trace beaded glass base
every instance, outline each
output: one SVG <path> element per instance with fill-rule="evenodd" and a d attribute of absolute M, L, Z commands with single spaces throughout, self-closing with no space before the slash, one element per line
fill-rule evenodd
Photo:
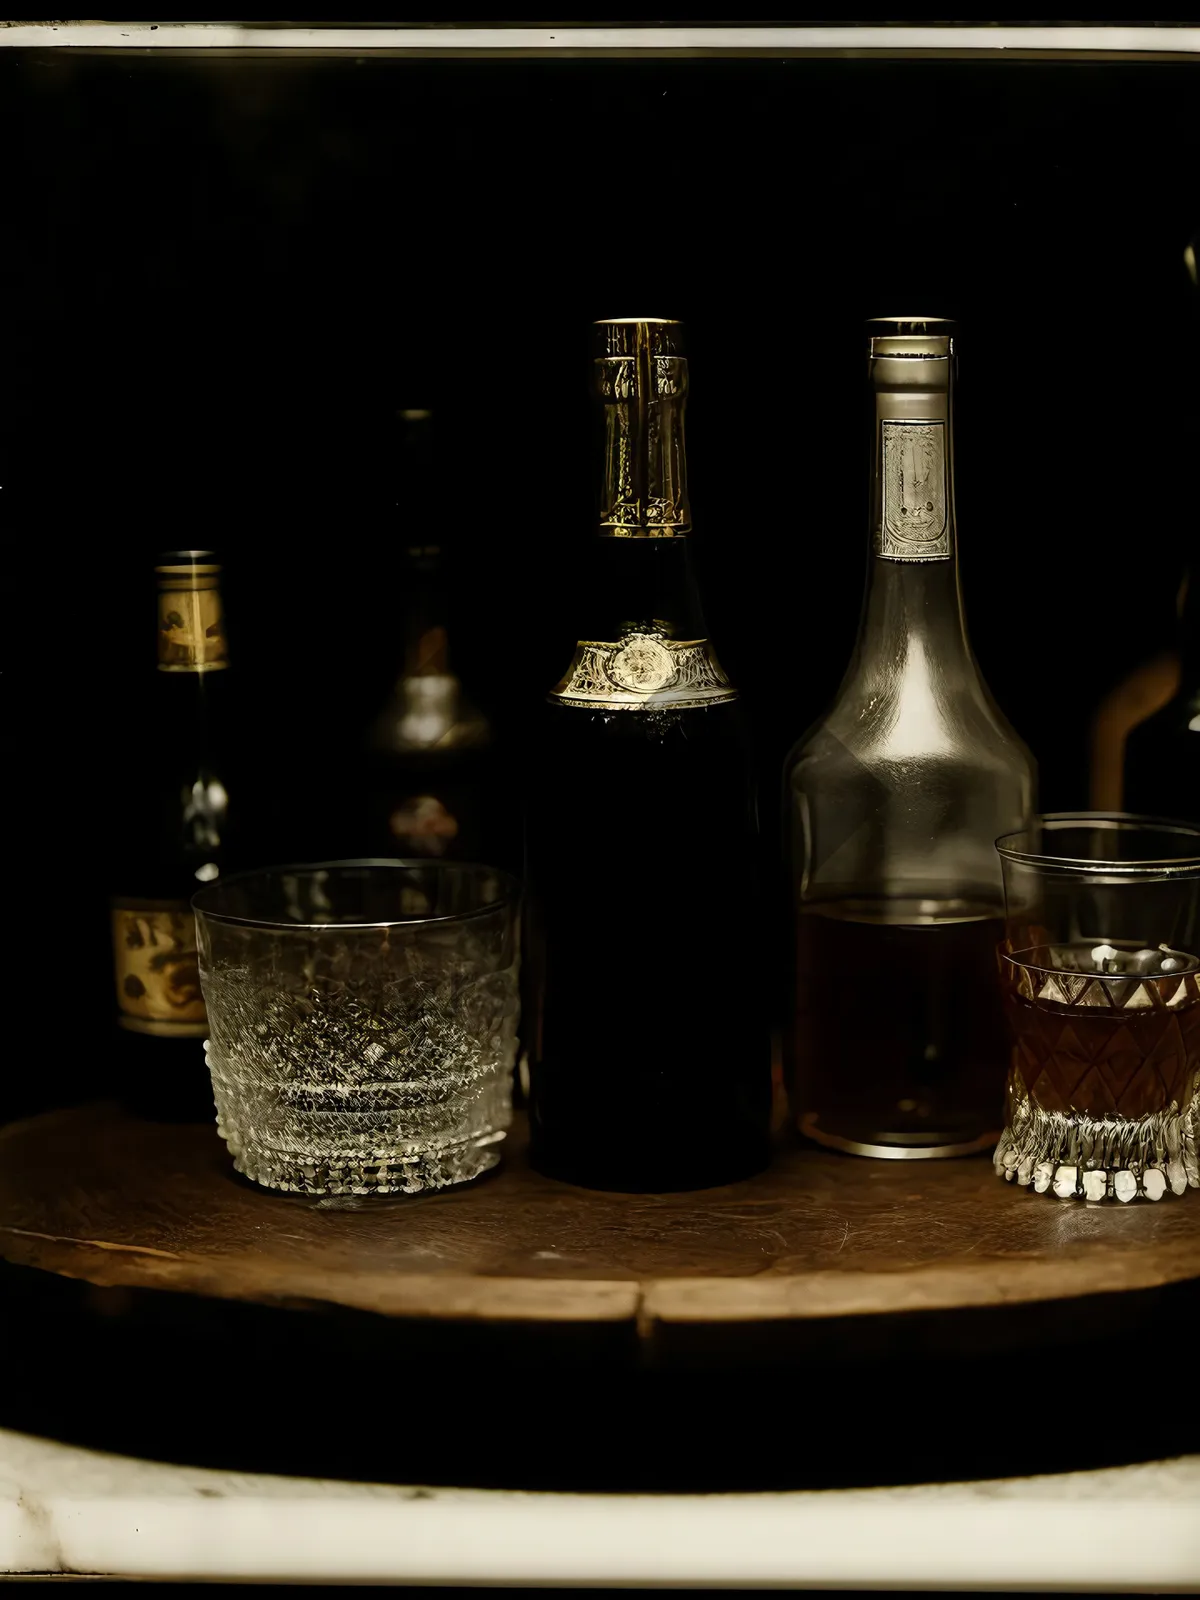
<path fill-rule="evenodd" d="M 1143 1118 L 1132 1119 L 1043 1110 L 1034 1103 L 1015 1069 L 1009 1079 L 1009 1119 L 993 1157 L 996 1173 L 1042 1193 L 1052 1190 L 1059 1198 L 1127 1202 L 1140 1197 L 1158 1201 L 1168 1193 L 1183 1194 L 1188 1187 L 1200 1187 L 1198 1140 L 1200 1133 L 1200 1101 L 1194 1094 L 1190 1106 L 1182 1110 L 1176 1106 Z"/>
<path fill-rule="evenodd" d="M 290 1088 L 217 1064 L 209 1054 L 219 1129 L 239 1172 L 264 1187 L 311 1195 L 415 1193 L 470 1181 L 497 1165 L 511 1112 L 508 1074 L 502 1067 L 487 1074 L 491 1081 L 462 1083 L 433 1105 L 423 1093 L 414 1105 L 413 1085 L 375 1083 L 365 1093 L 342 1089 L 337 1110 L 313 1102 L 330 1098 L 311 1082 L 299 1098 Z"/>

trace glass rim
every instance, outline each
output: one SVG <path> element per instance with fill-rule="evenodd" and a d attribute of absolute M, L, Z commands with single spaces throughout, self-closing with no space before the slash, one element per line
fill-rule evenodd
<path fill-rule="evenodd" d="M 1132 878 L 1147 877 L 1158 878 L 1200 876 L 1200 827 L 1181 819 L 1120 812 L 1056 812 L 1039 815 L 1030 827 L 1001 836 L 995 840 L 995 848 L 1003 861 L 1040 869 L 1082 876 L 1099 875 Z M 1049 852 L 1020 848 L 1038 831 L 1065 831 L 1070 828 L 1119 833 L 1153 832 L 1174 834 L 1193 840 L 1193 853 L 1186 856 L 1157 857 L 1151 856 L 1133 860 L 1055 855 Z"/>
<path fill-rule="evenodd" d="M 281 864 L 249 869 L 230 875 L 197 891 L 189 902 L 194 913 L 213 923 L 273 932 L 321 933 L 419 927 L 464 922 L 515 906 L 521 895 L 521 882 L 509 871 L 480 862 L 431 860 L 427 858 L 346 858 L 329 861 Z M 431 871 L 443 875 L 491 874 L 503 886 L 501 895 L 466 911 L 368 919 L 363 921 L 301 922 L 263 915 L 249 916 L 211 908 L 202 902 L 216 897 L 232 886 L 281 875 L 312 876 L 321 873 L 364 871 Z"/>

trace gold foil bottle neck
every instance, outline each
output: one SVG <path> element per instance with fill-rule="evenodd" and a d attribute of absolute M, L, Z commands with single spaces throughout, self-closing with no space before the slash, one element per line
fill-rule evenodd
<path fill-rule="evenodd" d="M 681 323 L 666 319 L 617 318 L 597 322 L 596 384 L 604 408 L 605 461 L 599 531 L 606 536 L 644 538 L 675 537 L 688 534 L 691 524 L 686 482 L 684 419 L 689 375 Z"/>
<path fill-rule="evenodd" d="M 671 356 L 683 358 L 686 354 L 682 323 L 671 319 L 649 318 L 617 318 L 598 321 L 595 325 L 597 342 L 597 358 L 624 356 L 634 357 L 644 352 L 651 356 Z"/>
<path fill-rule="evenodd" d="M 165 554 L 156 567 L 158 594 L 158 669 L 167 672 L 201 672 L 224 669 L 228 666 L 222 600 L 219 584 L 221 568 L 208 551 L 182 551 Z"/>

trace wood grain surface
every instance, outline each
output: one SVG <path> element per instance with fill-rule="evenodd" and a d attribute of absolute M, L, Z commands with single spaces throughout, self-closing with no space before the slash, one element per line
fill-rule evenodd
<path fill-rule="evenodd" d="M 772 1322 L 1004 1306 L 1151 1289 L 1200 1277 L 1200 1193 L 1124 1207 L 1063 1202 L 1000 1182 L 986 1159 L 917 1163 L 868 1161 L 809 1149 L 781 1150 L 770 1172 L 742 1184 L 683 1196 L 619 1196 L 580 1190 L 542 1178 L 527 1167 L 518 1126 L 501 1171 L 475 1185 L 418 1197 L 319 1201 L 258 1190 L 236 1175 L 214 1130 L 143 1123 L 109 1107 L 87 1107 L 38 1117 L 0 1130 L 0 1257 L 98 1285 L 166 1289 L 224 1299 L 279 1303 L 315 1302 L 404 1318 L 634 1324 L 643 1333 L 665 1324 Z"/>

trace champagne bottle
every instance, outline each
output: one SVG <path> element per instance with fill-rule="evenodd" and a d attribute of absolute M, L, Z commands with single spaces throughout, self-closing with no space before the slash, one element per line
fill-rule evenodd
<path fill-rule="evenodd" d="M 156 571 L 158 590 L 158 662 L 139 720 L 144 717 L 119 824 L 111 911 L 119 1050 L 119 1084 L 122 1097 L 135 1110 L 171 1120 L 208 1120 L 214 1115 L 203 1045 L 207 1025 L 198 971 L 191 895 L 221 874 L 227 852 L 228 801 L 221 741 L 227 713 L 228 662 L 218 564 L 208 551 L 180 551 L 161 555 Z"/>
<path fill-rule="evenodd" d="M 604 415 L 603 497 L 577 648 L 569 669 L 548 697 L 532 761 L 526 848 L 527 915 L 534 1012 L 529 1048 L 531 1158 L 545 1173 L 591 1188 L 664 1192 L 720 1184 L 760 1169 L 767 1157 L 771 1074 L 758 945 L 762 916 L 755 879 L 756 807 L 749 748 L 738 699 L 708 640 L 690 555 L 684 431 L 688 370 L 678 323 L 631 318 L 599 323 L 596 370 Z"/>
<path fill-rule="evenodd" d="M 404 662 L 387 702 L 370 729 L 368 744 L 369 855 L 493 859 L 495 811 L 494 740 L 490 723 L 466 693 L 450 658 L 445 564 L 433 491 L 432 414 L 423 409 L 398 413 L 399 439 L 395 513 L 403 550 L 400 577 Z"/>
<path fill-rule="evenodd" d="M 1200 550 L 1191 560 L 1184 586 L 1180 620 L 1178 685 L 1168 702 L 1132 730 L 1126 739 L 1124 759 L 1124 804 L 1125 810 L 1200 823 Z"/>
<path fill-rule="evenodd" d="M 995 838 L 1026 825 L 1034 810 L 1035 770 L 1032 757 L 994 704 L 973 657 L 963 615 L 956 552 L 952 397 L 954 325 L 938 320 L 885 319 L 869 325 L 872 461 L 871 552 L 864 608 L 852 659 L 832 709 L 796 744 L 785 766 L 784 810 L 795 916 L 795 1015 L 789 1041 L 793 1099 L 802 1132 L 825 1145 L 864 1155 L 901 1157 L 957 1155 L 991 1144 L 1002 1122 L 1007 1046 L 996 974 L 996 948 L 1003 931 L 1003 896 Z"/>

